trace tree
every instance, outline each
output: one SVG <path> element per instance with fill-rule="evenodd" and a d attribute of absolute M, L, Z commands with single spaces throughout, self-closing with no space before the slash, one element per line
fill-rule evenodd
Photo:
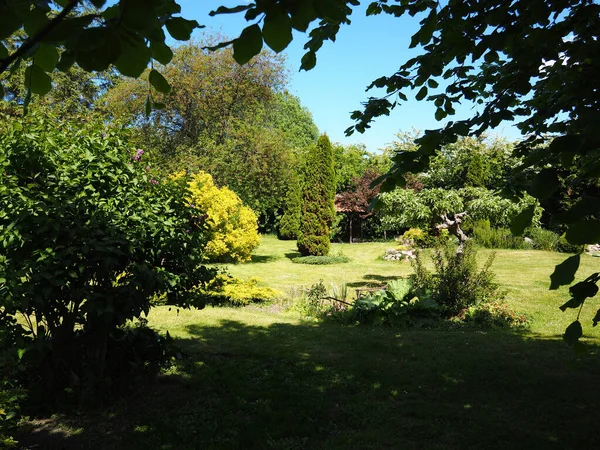
<path fill-rule="evenodd" d="M 217 186 L 227 186 L 258 214 L 263 228 L 272 228 L 284 199 L 289 178 L 292 174 L 294 149 L 288 143 L 289 139 L 302 139 L 301 132 L 281 128 L 297 121 L 306 125 L 308 119 L 297 102 L 298 109 L 286 108 L 287 100 L 280 95 L 286 81 L 285 72 L 281 59 L 274 54 L 265 52 L 257 57 L 252 65 L 240 66 L 233 60 L 230 49 L 211 52 L 202 48 L 202 42 L 192 42 L 177 49 L 170 64 L 163 71 L 171 82 L 172 90 L 160 99 L 164 107 L 146 116 L 142 110 L 147 87 L 148 70 L 138 79 L 121 79 L 98 100 L 98 108 L 106 112 L 115 120 L 124 121 L 132 126 L 139 146 L 151 149 L 150 157 L 168 172 L 178 171 L 183 167 L 193 172 L 200 170 L 211 174 Z M 206 36 L 204 44 L 215 38 Z"/>
<path fill-rule="evenodd" d="M 327 135 L 322 135 L 316 144 L 310 150 L 307 158 L 303 188 L 303 204 L 302 215 L 298 237 L 298 249 L 302 255 L 311 255 L 318 256 L 327 255 L 329 251 L 331 229 L 335 214 L 334 198 L 335 194 L 335 176 L 333 154 L 331 143 Z"/>
<path fill-rule="evenodd" d="M 367 169 L 361 176 L 353 179 L 349 190 L 336 195 L 335 201 L 336 209 L 347 215 L 347 227 L 348 241 L 352 244 L 354 233 L 353 235 L 354 222 L 357 220 L 366 219 L 376 214 L 370 207 L 372 202 L 377 196 L 379 192 L 379 186 L 374 182 L 381 174 L 372 169 Z M 358 222 L 360 223 L 362 228 L 362 222 Z"/>
<path fill-rule="evenodd" d="M 299 231 L 302 214 L 302 191 L 299 176 L 293 176 L 291 180 L 286 196 L 284 208 L 284 213 L 278 225 L 278 238 L 284 240 L 292 240 L 297 239 Z"/>

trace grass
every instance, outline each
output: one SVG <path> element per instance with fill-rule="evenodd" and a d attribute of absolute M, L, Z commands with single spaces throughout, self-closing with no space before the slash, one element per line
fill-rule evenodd
<path fill-rule="evenodd" d="M 532 328 L 516 332 L 480 331 L 473 329 L 398 329 L 303 322 L 299 317 L 265 308 L 212 308 L 178 312 L 162 307 L 151 310 L 149 323 L 163 332 L 169 331 L 187 356 L 153 383 L 132 387 L 131 394 L 98 410 L 32 420 L 22 428 L 23 448 L 72 449 L 414 449 L 596 448 L 596 415 L 600 402 L 600 391 L 595 389 L 600 368 L 596 330 L 591 328 L 592 307 L 585 310 L 584 329 L 590 349 L 587 355 L 577 355 L 557 337 L 576 314 L 557 310 L 566 293 L 547 291 L 549 272 L 565 255 L 535 251 L 499 251 L 494 267 L 513 307 L 532 316 Z M 334 245 L 334 249 L 351 258 L 351 262 L 337 266 L 308 266 L 293 264 L 285 254 L 293 253 L 294 243 L 265 238 L 253 263 L 229 267 L 237 277 L 259 276 L 271 286 L 284 290 L 300 284 L 309 285 L 320 279 L 358 284 L 410 274 L 409 264 L 377 260 L 390 244 Z M 581 278 L 594 269 L 596 259 L 584 256 Z"/>

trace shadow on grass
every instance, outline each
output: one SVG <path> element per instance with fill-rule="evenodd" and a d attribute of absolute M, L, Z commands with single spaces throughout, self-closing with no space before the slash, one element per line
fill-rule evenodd
<path fill-rule="evenodd" d="M 289 259 L 293 259 L 302 256 L 300 252 L 287 252 L 289 253 L 285 253 L 285 257 Z"/>
<path fill-rule="evenodd" d="M 271 255 L 257 255 L 253 254 L 249 263 L 266 263 L 275 261 L 281 258 Z"/>
<path fill-rule="evenodd" d="M 52 433 L 57 427 L 30 429 L 24 437 L 25 448 L 182 449 L 412 449 L 595 448 L 600 390 L 596 389 L 600 365 L 595 347 L 589 356 L 580 358 L 559 341 L 515 333 L 497 332 L 400 329 L 277 323 L 267 327 L 253 326 L 227 319 L 216 326 L 187 325 L 188 338 L 177 340 L 188 357 L 154 386 L 122 401 L 105 411 L 60 419 L 67 431 Z"/>

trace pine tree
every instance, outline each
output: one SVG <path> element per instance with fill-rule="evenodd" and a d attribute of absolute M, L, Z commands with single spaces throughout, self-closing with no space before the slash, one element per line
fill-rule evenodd
<path fill-rule="evenodd" d="M 313 255 L 318 256 L 327 255 L 329 251 L 331 227 L 335 216 L 335 207 L 334 203 L 335 191 L 335 177 L 333 151 L 331 143 L 327 135 L 322 135 L 315 146 L 310 149 L 307 158 L 303 188 L 303 202 L 302 215 L 298 237 L 298 249 L 302 255 Z"/>
<path fill-rule="evenodd" d="M 279 223 L 278 232 L 279 239 L 284 240 L 290 240 L 297 239 L 300 226 L 300 222 L 302 214 L 302 193 L 300 181 L 298 176 L 294 176 L 291 180 L 286 196 L 284 213 Z"/>

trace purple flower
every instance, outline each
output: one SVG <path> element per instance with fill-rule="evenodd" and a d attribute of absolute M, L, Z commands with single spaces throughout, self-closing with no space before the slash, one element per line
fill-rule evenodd
<path fill-rule="evenodd" d="M 189 233 L 192 231 L 190 229 L 186 229 L 186 233 L 190 234 Z"/>
<path fill-rule="evenodd" d="M 133 160 L 137 162 L 139 162 L 140 161 L 143 154 L 144 154 L 144 150 L 140 149 L 137 149 L 134 157 L 132 157 L 132 161 Z"/>

